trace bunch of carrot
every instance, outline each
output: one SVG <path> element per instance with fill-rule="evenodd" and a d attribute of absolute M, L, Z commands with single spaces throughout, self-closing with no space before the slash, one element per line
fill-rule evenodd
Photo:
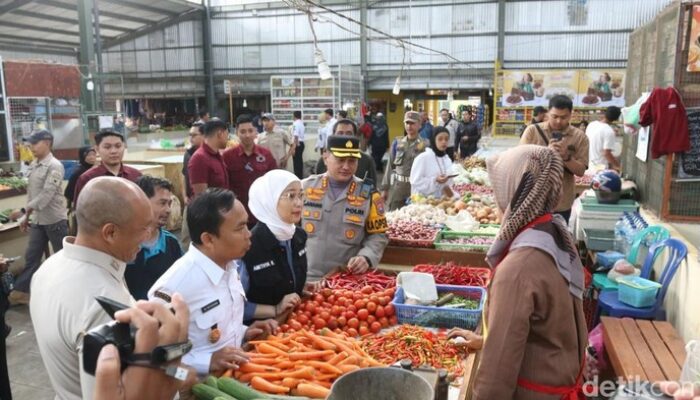
<path fill-rule="evenodd" d="M 271 394 L 289 394 L 314 398 L 325 398 L 329 393 L 333 381 L 344 374 L 364 367 L 383 366 L 362 349 L 359 341 L 334 332 L 328 329 L 324 329 L 317 334 L 305 330 L 269 337 L 265 340 L 249 342 L 255 347 L 255 351 L 248 353 L 251 361 L 241 365 L 237 371 L 227 371 L 226 375 L 230 375 L 243 382 L 249 382 L 254 389 Z"/>

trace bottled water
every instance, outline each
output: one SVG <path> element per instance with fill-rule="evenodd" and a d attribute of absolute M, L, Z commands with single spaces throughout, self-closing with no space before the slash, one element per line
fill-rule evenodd
<path fill-rule="evenodd" d="M 619 218 L 614 227 L 614 244 L 613 246 L 615 251 L 619 252 L 624 254 L 623 249 L 624 248 L 623 241 L 625 240 L 623 235 L 623 227 L 627 213 L 628 212 L 624 212 L 622 216 Z"/>

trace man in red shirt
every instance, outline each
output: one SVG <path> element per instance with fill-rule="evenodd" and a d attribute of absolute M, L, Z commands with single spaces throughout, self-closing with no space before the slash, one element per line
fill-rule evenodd
<path fill-rule="evenodd" d="M 257 178 L 278 167 L 271 152 L 266 148 L 259 146 L 255 143 L 258 133 L 257 128 L 253 125 L 251 116 L 243 114 L 239 116 L 236 121 L 236 132 L 241 145 L 226 150 L 223 155 L 224 161 L 227 167 L 229 179 L 229 188 L 236 194 L 236 198 L 241 201 L 246 208 L 249 217 L 248 222 L 249 227 L 254 226 L 257 221 L 248 209 L 248 192 L 252 184 Z"/>
<path fill-rule="evenodd" d="M 134 182 L 142 175 L 141 172 L 133 168 L 126 166 L 122 163 L 125 148 L 124 137 L 119 133 L 110 129 L 104 129 L 95 134 L 96 151 L 101 160 L 100 164 L 90 169 L 81 175 L 76 184 L 73 207 L 75 210 L 80 192 L 87 183 L 92 179 L 102 176 L 111 176 L 120 177 Z"/>
<path fill-rule="evenodd" d="M 229 178 L 223 158 L 220 152 L 225 148 L 228 141 L 228 131 L 225 123 L 218 119 L 212 119 L 204 125 L 203 136 L 204 134 L 204 141 L 190 159 L 188 165 L 188 171 L 190 183 L 195 197 L 199 194 L 205 191 L 210 187 L 229 189 Z"/>

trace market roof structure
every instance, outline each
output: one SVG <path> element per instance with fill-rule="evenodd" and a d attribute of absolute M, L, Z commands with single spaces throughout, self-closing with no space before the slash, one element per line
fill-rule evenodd
<path fill-rule="evenodd" d="M 79 20 L 78 9 L 80 0 L 0 0 L 0 48 L 7 48 L 17 50 L 37 50 L 47 53 L 75 55 L 80 47 Z M 185 0 L 156 0 L 145 2 L 134 0 L 101 0 L 94 5 L 99 8 L 99 31 L 103 47 L 108 47 L 147 33 L 154 29 L 158 29 L 162 24 L 171 23 L 175 20 L 182 20 L 196 17 L 204 6 Z"/>

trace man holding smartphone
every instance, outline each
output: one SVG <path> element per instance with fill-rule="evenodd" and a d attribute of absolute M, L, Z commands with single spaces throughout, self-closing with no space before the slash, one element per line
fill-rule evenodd
<path fill-rule="evenodd" d="M 567 96 L 559 95 L 551 98 L 549 105 L 548 117 L 545 122 L 529 125 L 520 139 L 520 144 L 531 144 L 547 146 L 560 154 L 564 162 L 564 171 L 562 192 L 560 201 L 555 209 L 555 213 L 561 215 L 568 223 L 571 213 L 571 208 L 575 198 L 575 176 L 583 176 L 588 166 L 589 150 L 589 142 L 587 136 L 581 131 L 570 124 L 573 108 L 572 100 Z"/>

